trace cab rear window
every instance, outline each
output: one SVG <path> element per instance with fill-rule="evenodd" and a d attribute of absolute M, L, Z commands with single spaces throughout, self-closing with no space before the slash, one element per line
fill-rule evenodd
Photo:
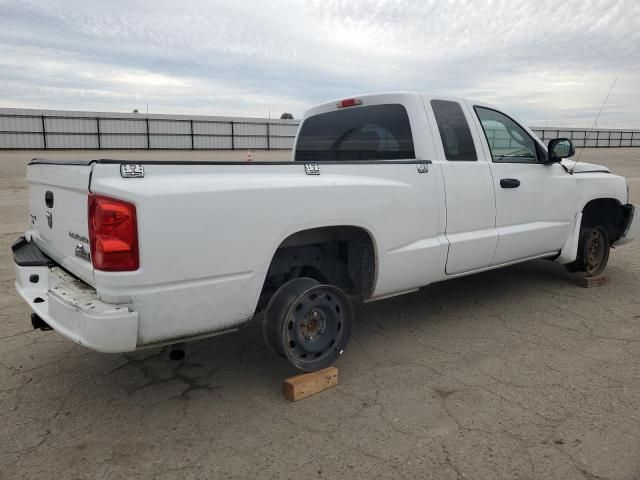
<path fill-rule="evenodd" d="M 379 105 L 357 107 L 320 114 L 307 118 L 302 125 L 296 148 L 295 161 L 337 161 L 415 159 L 415 154 L 410 124 L 405 106 L 398 104 Z"/>

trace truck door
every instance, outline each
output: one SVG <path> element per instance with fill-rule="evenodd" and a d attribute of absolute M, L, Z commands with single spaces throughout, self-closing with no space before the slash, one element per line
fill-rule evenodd
<path fill-rule="evenodd" d="M 446 213 L 446 236 L 449 242 L 446 266 L 446 274 L 452 275 L 489 267 L 497 246 L 497 233 L 495 227 L 495 203 L 493 183 L 488 162 L 483 155 L 478 155 L 480 140 L 477 130 L 469 128 L 470 112 L 456 101 L 423 98 L 432 129 L 436 125 L 433 135 L 438 157 L 436 161 L 441 165 L 445 187 Z"/>
<path fill-rule="evenodd" d="M 469 105 L 475 111 L 477 126 L 484 134 L 483 144 L 491 160 L 489 164 L 493 178 L 496 200 L 496 227 L 498 234 L 498 245 L 492 266 L 533 257 L 557 253 L 563 246 L 573 228 L 577 198 L 575 179 L 559 163 L 545 164 L 546 153 L 543 147 L 528 131 L 507 115 L 494 109 L 479 105 Z"/>

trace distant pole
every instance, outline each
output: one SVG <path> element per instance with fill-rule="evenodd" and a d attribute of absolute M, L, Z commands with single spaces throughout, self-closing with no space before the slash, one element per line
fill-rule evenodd
<path fill-rule="evenodd" d="M 147 149 L 150 150 L 150 136 L 149 121 L 148 117 L 145 119 L 146 123 L 146 129 L 147 145 Z"/>
<path fill-rule="evenodd" d="M 146 107 L 146 113 L 148 116 L 149 112 L 149 105 L 147 102 Z"/>
<path fill-rule="evenodd" d="M 45 121 L 45 117 L 43 114 L 41 117 L 42 131 L 43 141 L 43 145 L 44 149 L 47 149 L 47 135 Z"/>

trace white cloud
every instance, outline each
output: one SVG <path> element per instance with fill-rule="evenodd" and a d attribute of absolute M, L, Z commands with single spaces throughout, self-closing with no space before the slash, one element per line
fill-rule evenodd
<path fill-rule="evenodd" d="M 265 115 L 269 107 L 275 113 L 292 110 L 297 116 L 310 104 L 354 93 L 407 88 L 474 97 L 510 108 L 526 120 L 582 125 L 592 120 L 614 77 L 620 77 L 601 122 L 636 124 L 640 105 L 640 3 L 635 0 L 605 1 L 512 1 L 500 0 L 447 2 L 432 0 L 327 0 L 214 1 L 152 2 L 70 0 L 27 2 L 0 0 L 0 105 L 117 110 L 140 108 L 148 102 L 154 112 Z"/>

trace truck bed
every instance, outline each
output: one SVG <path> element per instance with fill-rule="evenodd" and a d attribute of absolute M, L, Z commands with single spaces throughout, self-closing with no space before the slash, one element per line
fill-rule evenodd
<path fill-rule="evenodd" d="M 69 223 L 58 221 L 57 204 L 51 209 L 57 227 L 65 229 L 52 241 L 46 241 L 48 227 L 41 221 L 28 234 L 43 251 L 55 260 L 67 258 L 62 267 L 95 288 L 98 298 L 103 302 L 129 305 L 132 311 L 140 312 L 137 345 L 155 344 L 171 338 L 195 336 L 235 327 L 253 316 L 274 253 L 291 234 L 328 225 L 347 225 L 361 228 L 375 238 L 376 276 L 372 297 L 384 296 L 429 283 L 443 275 L 447 244 L 440 236 L 444 231 L 442 185 L 436 168 L 428 161 L 410 160 L 327 162 L 318 163 L 319 174 L 308 174 L 304 163 L 288 161 L 274 162 L 124 161 L 107 159 L 65 162 L 36 159 L 28 167 L 30 179 L 57 179 L 81 171 L 86 183 L 81 193 L 79 180 L 69 187 L 63 182 L 34 189 L 31 208 L 42 212 L 44 190 L 50 187 L 56 196 L 65 197 L 67 187 L 77 195 L 76 210 L 67 207 L 63 215 L 73 215 Z M 140 269 L 129 272 L 108 272 L 92 269 L 90 262 L 71 254 L 86 230 L 86 196 L 90 193 L 128 200 L 136 205 L 140 251 Z M 144 178 L 122 178 L 120 165 L 136 163 L 144 168 Z M 416 262 L 439 268 L 415 269 Z"/>

